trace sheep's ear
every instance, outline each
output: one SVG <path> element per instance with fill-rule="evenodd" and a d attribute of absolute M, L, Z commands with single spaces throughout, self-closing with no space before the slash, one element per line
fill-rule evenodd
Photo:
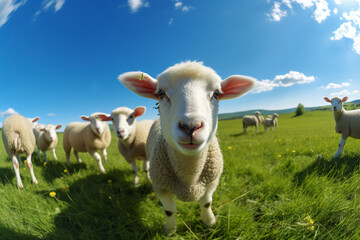
<path fill-rule="evenodd" d="M 38 121 L 40 118 L 41 117 L 36 117 L 31 120 L 33 123 Z"/>
<path fill-rule="evenodd" d="M 100 121 L 113 121 L 113 119 L 110 114 L 98 114 L 97 117 L 98 117 L 102 120 Z"/>
<path fill-rule="evenodd" d="M 63 126 L 60 124 L 58 125 L 57 125 L 55 129 L 56 129 L 56 130 L 61 128 Z"/>
<path fill-rule="evenodd" d="M 40 128 L 39 131 L 45 131 L 45 128 Z"/>
<path fill-rule="evenodd" d="M 135 118 L 141 116 L 145 113 L 146 109 L 145 107 L 138 107 L 136 108 L 135 108 L 134 112 L 134 116 Z"/>
<path fill-rule="evenodd" d="M 331 100 L 327 97 L 324 97 L 324 99 L 326 102 L 330 102 L 331 104 Z"/>
<path fill-rule="evenodd" d="M 223 81 L 221 83 L 221 92 L 218 99 L 221 100 L 231 99 L 234 98 L 239 97 L 245 94 L 251 90 L 255 85 L 255 79 L 254 79 L 250 77 L 238 75 L 234 75 L 227 78 Z"/>
<path fill-rule="evenodd" d="M 85 121 L 90 121 L 90 118 L 88 116 L 82 115 L 80 118 Z"/>
<path fill-rule="evenodd" d="M 118 76 L 118 80 L 126 87 L 130 90 L 139 95 L 143 97 L 149 98 L 157 100 L 159 99 L 158 95 L 154 92 L 156 92 L 157 84 L 157 80 L 153 78 L 149 75 L 145 73 L 139 72 L 128 72 Z"/>
<path fill-rule="evenodd" d="M 348 97 L 347 96 L 343 98 L 342 101 L 343 102 L 347 101 Z"/>

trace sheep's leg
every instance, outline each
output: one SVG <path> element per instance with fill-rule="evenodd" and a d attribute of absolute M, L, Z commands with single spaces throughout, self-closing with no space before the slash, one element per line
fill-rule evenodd
<path fill-rule="evenodd" d="M 106 164 L 107 164 L 108 160 L 107 159 L 107 153 L 106 149 L 102 149 L 102 151 L 101 149 L 102 155 Z"/>
<path fill-rule="evenodd" d="M 82 161 L 79 156 L 78 151 L 77 152 L 74 148 L 74 154 L 78 162 L 81 163 Z"/>
<path fill-rule="evenodd" d="M 17 181 L 18 186 L 19 188 L 23 188 L 23 185 L 20 177 L 19 168 L 19 162 L 16 155 L 14 153 L 12 156 L 12 160 L 13 166 L 15 173 Z"/>
<path fill-rule="evenodd" d="M 45 159 L 45 162 L 48 162 L 47 153 L 47 151 L 45 150 L 43 150 L 43 154 Z"/>
<path fill-rule="evenodd" d="M 258 133 L 258 125 L 256 125 L 256 133 Z"/>
<path fill-rule="evenodd" d="M 37 151 L 38 159 L 40 160 L 41 159 L 41 155 L 39 146 L 37 146 Z"/>
<path fill-rule="evenodd" d="M 252 134 L 254 131 L 254 126 L 252 126 Z"/>
<path fill-rule="evenodd" d="M 137 164 L 136 165 L 136 160 L 133 160 L 131 163 L 132 170 L 134 177 L 134 186 L 137 187 L 139 186 L 138 169 Z"/>
<path fill-rule="evenodd" d="M 213 227 L 216 223 L 216 219 L 213 213 L 211 208 L 212 200 L 212 195 L 215 190 L 216 189 L 208 189 L 198 202 L 201 208 L 201 219 L 204 224 L 209 227 Z"/>
<path fill-rule="evenodd" d="M 65 150 L 67 162 L 67 165 L 70 166 L 71 164 L 70 160 L 70 156 L 71 148 L 69 149 L 67 150 L 69 151 Z"/>
<path fill-rule="evenodd" d="M 160 200 L 163 206 L 164 211 L 166 215 L 164 230 L 166 235 L 170 235 L 174 232 L 176 231 L 176 222 L 175 218 L 176 210 L 176 205 L 172 195 L 170 192 L 160 192 L 162 193 L 157 192 L 156 193 Z"/>
<path fill-rule="evenodd" d="M 55 152 L 55 148 L 51 150 L 54 158 L 55 160 L 59 160 L 58 159 Z"/>
<path fill-rule="evenodd" d="M 144 160 L 143 165 L 143 169 L 146 174 L 149 181 L 152 182 L 150 177 L 149 170 L 149 160 Z"/>
<path fill-rule="evenodd" d="M 94 151 L 96 152 L 91 152 L 90 154 L 94 159 L 98 165 L 99 168 L 101 173 L 105 174 L 106 172 L 103 166 L 101 161 L 101 157 L 98 152 Z"/>
<path fill-rule="evenodd" d="M 27 165 L 29 169 L 32 179 L 32 180 L 34 184 L 38 184 L 38 182 L 34 174 L 32 161 L 31 160 L 31 154 L 27 154 L 26 159 L 27 157 Z"/>
<path fill-rule="evenodd" d="M 19 154 L 17 154 L 17 160 L 20 167 L 22 166 L 22 162 L 21 158 Z"/>
<path fill-rule="evenodd" d="M 334 158 L 338 158 L 343 152 L 344 148 L 347 138 L 343 137 L 342 137 L 339 143 L 339 147 L 336 153 Z"/>

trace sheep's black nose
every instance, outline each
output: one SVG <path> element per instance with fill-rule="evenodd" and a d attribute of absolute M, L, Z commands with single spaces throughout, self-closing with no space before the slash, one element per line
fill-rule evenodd
<path fill-rule="evenodd" d="M 179 129 L 186 133 L 187 135 L 192 136 L 194 132 L 203 127 L 203 123 L 202 122 L 200 123 L 195 123 L 190 126 L 181 122 L 179 122 Z"/>

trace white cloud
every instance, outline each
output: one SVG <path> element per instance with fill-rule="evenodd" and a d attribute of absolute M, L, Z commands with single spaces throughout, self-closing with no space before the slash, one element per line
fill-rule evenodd
<path fill-rule="evenodd" d="M 170 18 L 169 22 L 167 23 L 170 25 L 174 24 L 173 23 L 173 18 Z"/>
<path fill-rule="evenodd" d="M 325 87 L 323 88 L 328 89 L 336 89 L 350 86 L 350 84 L 346 82 L 339 84 L 334 83 L 330 83 Z"/>
<path fill-rule="evenodd" d="M 355 11 L 345 12 L 340 19 L 344 21 L 346 21 L 340 25 L 340 27 L 333 32 L 334 35 L 329 39 L 334 40 L 339 40 L 343 38 L 347 38 L 353 40 L 353 49 L 356 53 L 360 55 L 360 7 L 359 9 Z M 360 5 L 360 0 L 359 3 Z"/>
<path fill-rule="evenodd" d="M 351 93 L 354 94 L 358 94 L 360 92 L 357 90 L 355 90 Z"/>
<path fill-rule="evenodd" d="M 314 14 L 314 17 L 317 22 L 320 23 L 325 20 L 329 15 L 330 17 L 330 9 L 328 7 L 328 3 L 324 0 L 319 0 L 315 2 L 316 8 L 316 9 L 313 14 Z"/>
<path fill-rule="evenodd" d="M 53 113 L 52 113 L 48 113 L 47 116 L 51 116 L 52 117 L 57 115 Z"/>
<path fill-rule="evenodd" d="M 9 108 L 5 111 L 0 113 L 1 118 L 2 117 L 5 117 L 7 115 L 19 114 L 12 108 Z"/>
<path fill-rule="evenodd" d="M 281 7 L 281 3 L 279 2 L 274 2 L 274 5 L 272 9 L 272 13 L 268 15 L 272 21 L 276 21 L 277 22 L 281 20 L 281 18 L 285 17 L 287 15 L 287 11 L 285 10 L 283 11 L 279 8 Z"/>
<path fill-rule="evenodd" d="M 175 0 L 175 2 L 174 6 L 176 10 L 180 10 L 184 12 L 187 12 L 195 8 L 193 6 L 185 5 L 179 0 Z"/>
<path fill-rule="evenodd" d="M 269 91 L 273 90 L 276 87 L 289 87 L 294 85 L 295 84 L 301 84 L 310 83 L 316 80 L 314 76 L 307 77 L 302 73 L 294 71 L 290 71 L 290 72 L 283 75 L 278 75 L 273 79 L 275 80 L 268 80 L 268 79 L 260 81 L 257 81 L 255 89 L 254 88 L 253 93 L 257 93 Z"/>
<path fill-rule="evenodd" d="M 293 0 L 293 2 L 295 2 L 299 4 L 303 9 L 309 8 L 314 6 L 314 0 Z"/>
<path fill-rule="evenodd" d="M 47 10 L 53 7 L 55 12 L 59 11 L 63 6 L 65 2 L 65 0 L 44 0 L 43 3 L 43 10 Z"/>
<path fill-rule="evenodd" d="M 338 13 L 338 9 L 336 8 L 334 8 L 333 12 L 336 16 Z"/>
<path fill-rule="evenodd" d="M 344 90 L 340 92 L 338 92 L 330 93 L 330 97 L 334 97 L 337 96 L 341 97 L 350 95 L 350 92 L 348 90 Z"/>
<path fill-rule="evenodd" d="M 2 27 L 9 19 L 11 13 L 16 11 L 18 8 L 26 3 L 26 0 L 21 0 L 23 1 L 18 2 L 15 0 L 0 0 L 0 27 Z"/>
<path fill-rule="evenodd" d="M 286 5 L 289 9 L 292 9 L 291 0 L 282 0 L 282 3 Z"/>
<path fill-rule="evenodd" d="M 128 4 L 130 8 L 131 13 L 136 13 L 140 8 L 145 7 L 150 7 L 149 2 L 145 2 L 142 0 L 128 0 Z"/>
<path fill-rule="evenodd" d="M 340 0 L 334 0 L 335 4 L 340 5 L 341 5 L 342 1 Z"/>
<path fill-rule="evenodd" d="M 291 86 L 295 84 L 299 84 L 310 83 L 314 81 L 316 77 L 312 76 L 308 77 L 306 76 L 302 73 L 294 71 L 290 71 L 289 73 L 282 75 L 280 75 L 276 76 L 273 82 L 276 84 L 278 84 L 280 86 L 287 87 Z"/>

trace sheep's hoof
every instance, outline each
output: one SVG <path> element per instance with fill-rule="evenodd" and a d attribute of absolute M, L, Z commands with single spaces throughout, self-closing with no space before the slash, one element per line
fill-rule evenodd
<path fill-rule="evenodd" d="M 164 225 L 163 227 L 164 233 L 164 235 L 169 236 L 169 237 L 174 235 L 176 231 L 176 226 L 172 228 L 170 228 Z"/>
<path fill-rule="evenodd" d="M 32 182 L 36 185 L 39 183 L 37 182 L 39 181 L 35 180 Z"/>
<path fill-rule="evenodd" d="M 18 187 L 21 188 L 23 188 L 23 184 L 22 183 L 18 183 Z"/>
<path fill-rule="evenodd" d="M 214 217 L 211 218 L 203 219 L 200 220 L 203 222 L 205 226 L 211 228 L 215 227 L 216 223 L 216 218 Z"/>

